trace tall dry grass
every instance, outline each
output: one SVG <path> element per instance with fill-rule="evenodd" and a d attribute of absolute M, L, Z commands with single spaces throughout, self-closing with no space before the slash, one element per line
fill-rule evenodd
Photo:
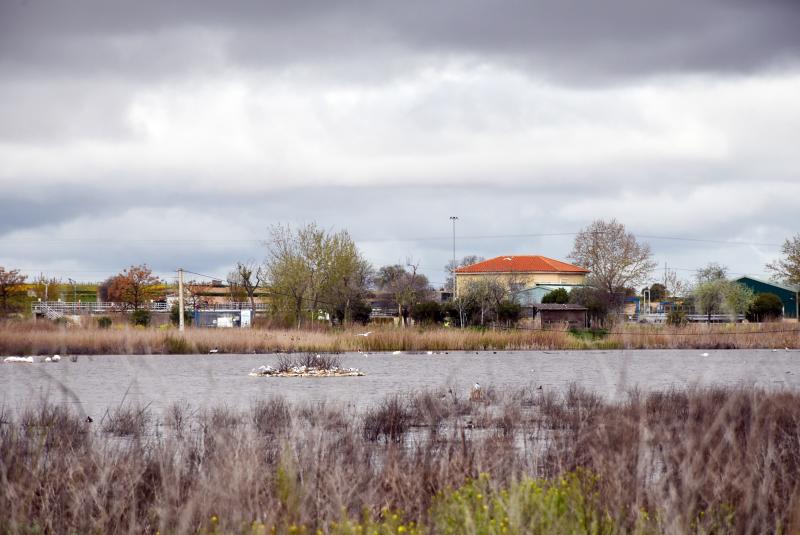
<path fill-rule="evenodd" d="M 385 351 L 510 350 L 699 348 L 800 348 L 800 325 L 787 323 L 722 325 L 691 325 L 684 327 L 651 326 L 623 324 L 615 327 L 607 337 L 591 340 L 574 336 L 564 330 L 498 329 L 413 328 L 371 327 L 372 332 L 369 337 L 357 336 L 361 330 L 351 329 L 304 330 L 260 329 L 188 329 L 181 335 L 176 329 L 138 328 L 125 326 L 108 329 L 75 326 L 71 327 L 58 326 L 46 321 L 33 322 L 10 322 L 0 325 L 0 355 L 89 354 L 135 354 L 206 353 L 215 347 L 224 353 Z"/>
<path fill-rule="evenodd" d="M 771 392 L 748 388 L 631 393 L 624 402 L 613 404 L 574 386 L 563 394 L 527 389 L 514 392 L 493 391 L 480 402 L 470 402 L 467 395 L 442 390 L 392 397 L 360 414 L 332 405 L 290 404 L 278 397 L 258 401 L 244 414 L 222 407 L 199 412 L 179 403 L 169 409 L 161 426 L 157 420 L 121 439 L 58 406 L 46 404 L 19 415 L 4 415 L 0 431 L 0 525 L 6 533 L 197 533 L 254 533 L 254 525 L 284 533 L 292 526 L 327 532 L 345 519 L 378 518 L 388 511 L 400 511 L 419 526 L 439 526 L 453 520 L 437 514 L 467 515 L 459 525 L 473 527 L 482 513 L 457 499 L 445 514 L 439 501 L 470 480 L 480 480 L 483 491 L 503 498 L 507 516 L 513 519 L 525 513 L 525 503 L 512 503 L 501 491 L 534 476 L 557 482 L 567 473 L 589 474 L 594 482 L 577 500 L 590 503 L 610 533 L 796 533 L 800 528 L 800 395 L 792 392 Z"/>

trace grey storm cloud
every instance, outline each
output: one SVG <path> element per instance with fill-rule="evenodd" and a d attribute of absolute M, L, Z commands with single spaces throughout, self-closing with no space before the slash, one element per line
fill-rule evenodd
<path fill-rule="evenodd" d="M 758 270 L 776 254 L 774 244 L 797 230 L 786 216 L 800 192 L 795 137 L 800 128 L 800 3 L 794 0 L 640 0 L 576 1 L 517 0 L 240 2 L 143 0 L 139 2 L 0 0 L 0 265 L 97 280 L 133 263 L 147 262 L 164 275 L 179 265 L 219 276 L 238 260 L 262 258 L 270 224 L 315 222 L 329 229 L 348 229 L 374 264 L 417 261 L 435 284 L 444 280 L 442 268 L 452 253 L 449 215 L 459 215 L 457 253 L 487 256 L 535 252 L 563 258 L 569 251 L 573 233 L 595 218 L 616 217 L 644 236 L 692 236 L 749 245 L 651 239 L 657 257 L 687 270 L 712 259 L 743 269 Z"/>
<path fill-rule="evenodd" d="M 488 0 L 341 2 L 196 1 L 174 2 L 145 1 L 137 2 L 2 0 L 0 15 L 0 60 L 6 69 L 46 72 L 50 75 L 107 74 L 131 77 L 170 76 L 195 68 L 223 67 L 238 63 L 268 65 L 301 64 L 402 52 L 489 57 L 570 79 L 603 79 L 670 72 L 738 72 L 795 62 L 800 48 L 800 4 L 792 0 L 768 0 L 757 2 L 742 0 L 679 0 L 668 2 L 653 0 L 566 1 L 518 0 L 499 2 Z"/>

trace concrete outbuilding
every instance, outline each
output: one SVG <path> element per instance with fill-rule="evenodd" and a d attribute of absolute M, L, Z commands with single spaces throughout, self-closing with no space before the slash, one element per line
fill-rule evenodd
<path fill-rule="evenodd" d="M 587 320 L 587 315 L 588 309 L 583 306 L 575 304 L 545 304 L 539 303 L 525 308 L 530 311 L 529 319 L 532 315 L 532 327 L 537 328 L 562 327 L 566 326 L 570 328 L 584 328 L 588 325 Z"/>

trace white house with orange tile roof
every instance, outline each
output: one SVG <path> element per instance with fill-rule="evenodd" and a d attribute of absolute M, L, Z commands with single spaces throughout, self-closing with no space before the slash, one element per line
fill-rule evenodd
<path fill-rule="evenodd" d="M 589 271 L 582 267 L 540 255 L 519 255 L 517 256 L 501 256 L 459 268 L 455 271 L 456 285 L 456 295 L 458 295 L 473 282 L 483 279 L 491 278 L 501 283 L 512 291 L 518 291 L 539 286 L 578 286 L 584 284 Z"/>

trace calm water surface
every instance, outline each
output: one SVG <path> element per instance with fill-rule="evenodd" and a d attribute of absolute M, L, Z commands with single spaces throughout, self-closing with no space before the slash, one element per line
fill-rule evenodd
<path fill-rule="evenodd" d="M 84 414 L 100 414 L 124 401 L 151 405 L 158 412 L 177 400 L 184 400 L 194 406 L 225 405 L 235 408 L 248 408 L 256 398 L 279 394 L 294 402 L 323 400 L 362 407 L 391 393 L 442 387 L 462 389 L 466 394 L 473 383 L 505 389 L 542 385 L 543 389 L 562 389 L 573 382 L 613 399 L 633 386 L 646 390 L 697 385 L 753 385 L 769 388 L 800 389 L 800 351 L 744 350 L 648 350 L 644 351 L 577 351 L 453 352 L 432 355 L 415 353 L 391 354 L 342 354 L 342 365 L 365 371 L 366 377 L 328 378 L 256 378 L 247 376 L 252 367 L 276 364 L 278 355 L 82 356 L 74 363 L 65 358 L 59 363 L 44 363 L 40 357 L 35 364 L 0 364 L 0 404 L 13 410 L 35 404 L 45 396 L 53 402 L 68 404 Z"/>

